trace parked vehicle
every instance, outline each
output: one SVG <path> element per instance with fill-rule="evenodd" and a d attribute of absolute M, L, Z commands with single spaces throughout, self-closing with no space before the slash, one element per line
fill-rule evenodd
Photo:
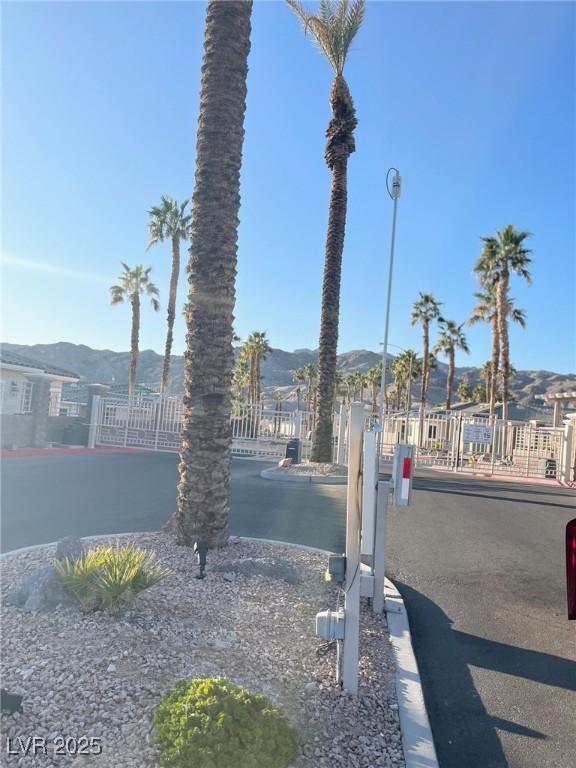
<path fill-rule="evenodd" d="M 566 570 L 567 590 L 568 620 L 576 620 L 576 517 L 566 525 Z"/>

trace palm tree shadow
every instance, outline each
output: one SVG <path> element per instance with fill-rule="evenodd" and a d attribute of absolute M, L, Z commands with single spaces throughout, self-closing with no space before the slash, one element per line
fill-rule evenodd
<path fill-rule="evenodd" d="M 420 491 L 482 498 L 515 503 L 520 502 L 525 505 L 535 505 L 570 509 L 574 509 L 574 503 L 570 494 L 561 496 L 569 502 L 565 504 L 536 499 L 518 498 L 512 495 L 517 492 L 515 488 L 490 487 L 469 483 L 465 484 L 444 480 L 436 481 L 428 478 L 418 477 L 414 481 L 414 489 Z M 498 495 L 498 491 L 510 494 L 506 496 Z"/>
<path fill-rule="evenodd" d="M 567 660 L 494 642 L 453 630 L 451 620 L 438 605 L 418 591 L 395 579 L 394 581 L 406 603 L 414 646 L 422 679 L 426 704 L 434 737 L 440 765 L 444 768 L 506 768 L 508 764 L 496 729 L 540 740 L 548 738 L 545 734 L 517 723 L 489 715 L 475 686 L 469 667 L 473 665 L 521 676 L 551 685 L 569 688 L 570 670 L 573 678 L 575 665 Z"/>

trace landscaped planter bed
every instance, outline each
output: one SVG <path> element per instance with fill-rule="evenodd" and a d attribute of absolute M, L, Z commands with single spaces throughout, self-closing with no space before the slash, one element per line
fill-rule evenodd
<path fill-rule="evenodd" d="M 404 765 L 394 686 L 394 667 L 384 617 L 374 617 L 367 608 L 363 612 L 360 651 L 360 698 L 352 699 L 334 685 L 335 650 L 317 653 L 322 643 L 314 634 L 315 612 L 335 605 L 336 589 L 322 579 L 327 560 L 323 554 L 281 545 L 233 538 L 227 548 L 209 553 L 207 575 L 203 581 L 196 580 L 197 564 L 190 549 L 176 545 L 164 534 L 139 534 L 129 537 L 136 545 L 156 551 L 160 563 L 173 571 L 167 579 L 139 596 L 131 608 L 118 618 L 101 611 L 83 615 L 77 607 L 60 607 L 51 612 L 34 614 L 7 605 L 2 608 L 2 686 L 12 693 L 23 694 L 24 714 L 2 715 L 2 766 L 98 766 L 102 768 L 157 768 L 159 755 L 151 739 L 151 712 L 177 679 L 223 675 L 231 681 L 268 696 L 297 729 L 301 751 L 294 768 L 378 768 Z M 103 754 L 79 757 L 64 755 L 11 756 L 6 753 L 6 737 L 43 736 L 50 751 L 56 737 L 100 737 Z M 6 594 L 23 576 L 52 561 L 55 548 L 48 546 L 2 558 L 2 594 Z M 248 558 L 262 560 L 277 571 L 276 576 L 246 575 L 240 564 Z"/>

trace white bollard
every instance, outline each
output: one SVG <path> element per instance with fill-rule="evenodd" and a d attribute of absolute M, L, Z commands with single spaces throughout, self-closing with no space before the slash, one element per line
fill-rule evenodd
<path fill-rule="evenodd" d="M 384 589 L 386 558 L 385 554 L 386 546 L 386 532 L 388 503 L 390 491 L 390 482 L 384 481 L 379 481 L 378 485 L 376 518 L 374 542 L 374 561 L 373 566 L 374 580 L 373 611 L 376 615 L 383 613 L 385 604 L 384 597 Z"/>
<path fill-rule="evenodd" d="M 340 465 L 344 465 L 346 461 L 346 435 L 348 411 L 347 407 L 341 405 L 339 418 L 338 433 L 337 452 L 336 463 Z"/>
<path fill-rule="evenodd" d="M 344 690 L 355 696 L 358 692 L 359 629 L 360 621 L 360 548 L 362 505 L 361 470 L 363 428 L 365 419 L 365 409 L 362 403 L 352 403 L 350 409 L 348 436 L 348 474 L 347 499 L 346 556 L 345 609 L 345 627 L 342 660 L 342 681 Z"/>
<path fill-rule="evenodd" d="M 88 443 L 87 447 L 91 449 L 95 448 L 96 436 L 99 421 L 101 396 L 97 395 L 93 395 L 91 403 L 90 420 L 89 424 Z"/>
<path fill-rule="evenodd" d="M 377 456 L 377 433 L 372 431 L 365 431 L 363 439 L 363 477 L 361 554 L 373 557 L 374 553 L 374 545 L 376 502 L 376 492 L 378 479 Z"/>

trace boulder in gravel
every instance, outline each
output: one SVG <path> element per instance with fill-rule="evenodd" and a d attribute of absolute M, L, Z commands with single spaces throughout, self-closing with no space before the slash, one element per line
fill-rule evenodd
<path fill-rule="evenodd" d="M 225 562 L 213 568 L 217 571 L 223 571 L 228 574 L 232 573 L 249 577 L 260 575 L 273 579 L 284 581 L 289 584 L 297 584 L 300 580 L 298 572 L 295 566 L 288 561 L 280 558 L 243 558 Z"/>
<path fill-rule="evenodd" d="M 29 576 L 11 592 L 7 594 L 4 600 L 5 604 L 22 607 L 25 611 L 37 612 L 54 609 L 59 605 L 74 603 L 73 597 L 66 590 L 62 582 L 51 565 L 37 570 Z"/>
<path fill-rule="evenodd" d="M 73 536 L 67 536 L 57 543 L 55 558 L 60 561 L 69 560 L 78 560 L 83 557 L 85 552 L 82 540 L 80 538 Z"/>

